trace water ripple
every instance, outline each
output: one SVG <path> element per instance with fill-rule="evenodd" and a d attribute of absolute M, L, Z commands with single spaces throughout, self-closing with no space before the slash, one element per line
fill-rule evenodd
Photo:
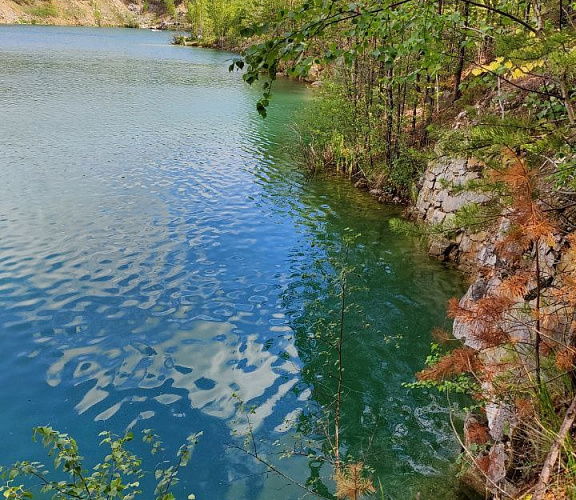
<path fill-rule="evenodd" d="M 427 259 L 414 240 L 390 236 L 385 221 L 395 210 L 377 206 L 343 182 L 306 181 L 293 166 L 284 145 L 290 141 L 287 117 L 308 96 L 304 88 L 279 81 L 271 117 L 264 123 L 252 109 L 258 91 L 244 86 L 240 76 L 226 72 L 227 53 L 178 49 L 149 32 L 113 30 L 100 31 L 34 27 L 0 27 L 0 141 L 2 145 L 0 197 L 0 344 L 6 356 L 0 379 L 1 396 L 6 408 L 0 420 L 6 460 L 18 459 L 30 427 L 49 422 L 91 442 L 91 424 L 119 431 L 141 423 L 171 430 L 165 438 L 174 449 L 186 430 L 204 430 L 206 442 L 197 453 L 214 465 L 206 482 L 218 490 L 211 498 L 232 498 L 226 471 L 246 467 L 221 449 L 233 430 L 241 434 L 250 428 L 271 442 L 324 399 L 317 386 L 331 376 L 305 339 L 316 314 L 314 302 L 329 297 L 316 275 L 315 259 L 329 257 L 329 245 L 340 240 L 347 226 L 365 234 L 357 259 L 371 292 L 361 299 L 371 322 L 386 335 L 404 335 L 404 351 L 395 350 L 378 336 L 354 347 L 353 375 L 357 381 L 348 424 L 363 431 L 346 436 L 351 448 L 362 446 L 378 424 L 373 446 L 383 458 L 380 467 L 394 481 L 407 470 L 425 475 L 442 469 L 452 448 L 445 407 L 408 393 L 400 384 L 410 379 L 426 352 L 430 328 L 444 321 L 443 301 L 458 288 L 455 277 Z M 250 498 L 275 498 L 262 484 L 254 482 Z M 256 408 L 248 424 L 238 412 L 240 402 Z M 422 298 L 421 288 L 434 287 L 434 293 Z M 302 369 L 312 370 L 311 380 L 302 375 Z M 186 478 L 196 492 L 203 487 Z"/>

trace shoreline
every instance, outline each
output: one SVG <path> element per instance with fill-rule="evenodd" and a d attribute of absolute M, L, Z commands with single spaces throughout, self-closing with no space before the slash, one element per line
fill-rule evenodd
<path fill-rule="evenodd" d="M 177 11 L 175 18 L 165 12 L 148 10 L 147 2 L 141 3 L 137 0 L 130 4 L 126 4 L 120 0 L 94 0 L 87 4 L 82 0 L 52 0 L 48 3 L 37 0 L 31 0 L 24 4 L 11 0 L 0 0 L 0 25 L 36 25 L 82 27 L 112 27 L 158 29 L 166 30 L 172 26 L 185 27 L 178 19 L 184 19 L 183 12 Z"/>

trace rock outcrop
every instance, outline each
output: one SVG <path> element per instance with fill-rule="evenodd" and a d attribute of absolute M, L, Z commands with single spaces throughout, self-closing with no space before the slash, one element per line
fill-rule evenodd
<path fill-rule="evenodd" d="M 41 0 L 0 0 L 0 24 L 39 24 L 85 26 L 96 26 L 159 27 L 163 24 L 171 21 L 168 15 L 152 8 L 157 4 L 150 1 L 148 9 L 144 7 L 145 2 L 141 0 L 93 0 L 89 2 L 85 0 L 52 0 L 48 2 Z"/>
<path fill-rule="evenodd" d="M 421 180 L 421 187 L 414 210 L 417 219 L 430 226 L 438 228 L 449 226 L 459 210 L 470 204 L 483 204 L 489 202 L 489 197 L 484 194 L 465 189 L 467 185 L 479 180 L 481 176 L 481 165 L 473 159 L 466 159 L 442 158 L 431 162 Z M 486 229 L 482 228 L 476 232 L 466 232 L 458 230 L 451 232 L 449 236 L 439 232 L 431 235 L 429 250 L 430 254 L 441 259 L 458 263 L 464 268 L 469 268 L 474 265 L 479 251 L 484 245 L 489 236 Z"/>
<path fill-rule="evenodd" d="M 507 298 L 506 313 L 497 318 L 456 320 L 452 331 L 455 337 L 476 351 L 479 359 L 491 376 L 483 379 L 481 389 L 483 398 L 486 402 L 481 425 L 475 416 L 469 416 L 465 428 L 466 444 L 477 444 L 472 436 L 478 435 L 477 428 L 484 426 L 488 441 L 482 443 L 483 451 L 475 457 L 476 464 L 463 477 L 471 486 L 498 494 L 504 491 L 513 497 L 517 491 L 507 475 L 514 460 L 512 436 L 521 422 L 515 399 L 503 396 L 493 382 L 503 375 L 521 378 L 536 371 L 534 341 L 535 332 L 542 328 L 537 318 L 554 318 L 554 329 L 547 341 L 550 345 L 570 338 L 571 322 L 576 312 L 570 298 L 564 299 L 556 293 L 563 287 L 562 278 L 568 273 L 573 273 L 575 267 L 565 230 L 533 240 L 530 250 L 517 245 L 509 237 L 513 214 L 508 210 L 475 232 L 456 230 L 435 234 L 433 229 L 429 247 L 430 255 L 455 262 L 471 273 L 473 281 L 458 305 L 463 310 L 472 311 L 483 302 Z M 422 179 L 422 187 L 414 210 L 416 218 L 429 226 L 445 229 L 456 216 L 456 212 L 471 203 L 484 204 L 490 201 L 488 197 L 468 189 L 469 183 L 480 179 L 482 167 L 475 160 L 441 159 L 430 164 Z M 493 321 L 491 328 L 505 333 L 508 347 L 487 341 L 485 325 L 489 321 Z M 503 284 L 515 274 L 525 276 L 525 291 L 516 294 Z M 512 349 L 522 369 L 522 373 L 510 362 L 511 346 L 520 346 Z M 537 294 L 543 299 L 536 303 Z"/>

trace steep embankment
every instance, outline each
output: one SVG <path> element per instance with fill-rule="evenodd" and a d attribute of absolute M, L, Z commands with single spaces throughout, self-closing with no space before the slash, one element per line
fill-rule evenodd
<path fill-rule="evenodd" d="M 482 179 L 483 166 L 473 159 L 442 159 L 431 162 L 422 180 L 422 185 L 414 211 L 417 218 L 428 226 L 437 228 L 430 241 L 430 254 L 458 263 L 471 273 L 472 283 L 464 297 L 450 306 L 455 320 L 453 335 L 465 346 L 454 351 L 450 373 L 457 373 L 456 364 L 463 363 L 462 372 L 472 372 L 478 384 L 477 391 L 482 402 L 481 411 L 469 415 L 464 432 L 469 467 L 463 478 L 482 493 L 486 490 L 498 498 L 523 498 L 524 493 L 539 489 L 555 495 L 537 498 L 566 498 L 572 483 L 561 478 L 563 473 L 561 463 L 554 479 L 544 475 L 546 463 L 551 462 L 556 430 L 569 416 L 574 356 L 574 332 L 576 313 L 576 238 L 571 224 L 573 203 L 565 203 L 557 196 L 554 213 L 564 215 L 553 218 L 549 215 L 552 202 L 532 199 L 531 193 L 537 188 L 544 190 L 528 173 L 523 159 L 512 155 L 510 168 L 500 180 L 515 189 L 507 206 L 497 215 L 470 229 L 439 230 L 450 228 L 459 211 L 468 204 L 485 205 L 494 202 L 489 195 L 470 190 L 467 186 Z M 445 377 L 446 363 L 439 363 L 428 372 L 438 378 Z"/>
<path fill-rule="evenodd" d="M 85 26 L 117 26 L 138 27 L 167 26 L 175 21 L 165 12 L 161 1 L 157 6 L 154 2 L 145 2 L 141 0 L 128 1 L 114 0 L 0 0 L 0 24 L 15 24 L 19 23 L 34 24 L 66 25 Z"/>

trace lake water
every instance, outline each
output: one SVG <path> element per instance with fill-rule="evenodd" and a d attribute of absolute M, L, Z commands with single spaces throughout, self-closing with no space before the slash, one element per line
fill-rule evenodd
<path fill-rule="evenodd" d="M 352 310 L 347 319 L 350 335 L 344 350 L 345 382 L 342 423 L 342 449 L 372 466 L 389 499 L 412 499 L 419 490 L 423 499 L 459 499 L 449 466 L 459 451 L 449 420 L 448 404 L 442 395 L 403 387 L 423 365 L 434 327 L 450 326 L 444 315 L 445 300 L 463 291 L 459 275 L 427 257 L 418 240 L 390 233 L 388 220 L 400 211 L 377 203 L 342 179 L 306 179 L 291 159 L 291 117 L 311 97 L 311 91 L 296 83 L 278 82 L 268 120 L 261 120 L 254 109 L 259 93 L 227 70 L 230 53 L 170 46 L 170 34 L 138 30 L 0 26 L 0 349 L 2 353 L 0 433 L 1 463 L 45 457 L 40 445 L 31 445 L 31 428 L 47 424 L 74 435 L 90 465 L 100 456 L 98 432 L 153 429 L 163 438 L 165 451 L 151 458 L 138 439 L 133 449 L 147 457 L 144 466 L 151 471 L 159 461 L 170 459 L 189 433 L 204 431 L 190 464 L 175 491 L 182 499 L 192 492 L 201 500 L 261 500 L 301 498 L 305 493 L 237 449 L 252 428 L 260 453 L 300 483 L 315 477 L 331 490 L 330 467 L 305 457 L 279 458 L 285 449 L 318 450 L 326 439 L 317 423 L 319 409 L 333 403 L 334 361 L 311 335 L 319 322 L 338 319 L 323 273 L 331 276 L 344 257 L 339 247 L 346 232 L 362 234 L 348 256 L 356 271 L 350 278 L 360 290 L 350 292 L 349 302 L 360 305 L 370 328 L 356 331 L 360 321 Z"/>

